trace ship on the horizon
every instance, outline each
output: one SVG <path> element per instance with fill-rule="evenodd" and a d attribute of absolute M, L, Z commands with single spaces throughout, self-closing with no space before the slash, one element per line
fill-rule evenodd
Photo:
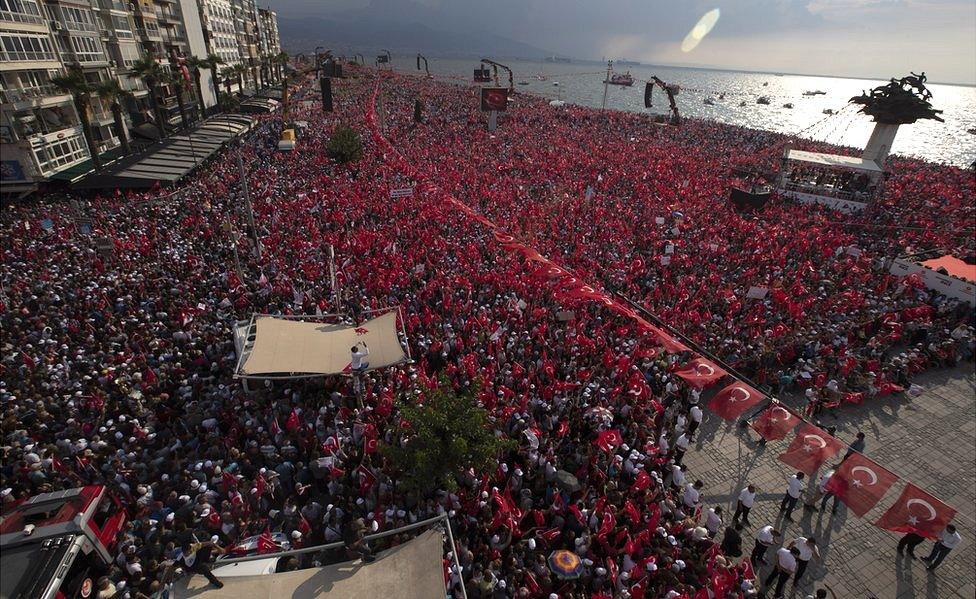
<path fill-rule="evenodd" d="M 604 81 L 605 84 L 617 85 L 626 86 L 632 86 L 634 82 L 633 78 L 629 71 L 625 73 L 621 74 L 612 74 L 610 78 Z"/>
<path fill-rule="evenodd" d="M 625 59 L 619 59 L 614 61 L 616 65 L 633 66 L 642 66 L 642 64 L 638 61 L 629 60 Z"/>
<path fill-rule="evenodd" d="M 565 57 L 559 57 L 554 55 L 552 56 L 545 57 L 545 62 L 556 63 L 570 63 L 573 61 L 569 58 Z"/>

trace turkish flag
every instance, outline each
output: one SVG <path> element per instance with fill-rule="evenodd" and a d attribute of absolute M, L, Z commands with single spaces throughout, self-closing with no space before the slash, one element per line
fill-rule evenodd
<path fill-rule="evenodd" d="M 367 454 L 375 453 L 377 449 L 378 439 L 378 433 L 376 427 L 371 423 L 366 425 L 364 433 L 364 452 Z"/>
<path fill-rule="evenodd" d="M 782 439 L 800 422 L 799 418 L 784 407 L 778 402 L 774 401 L 771 406 L 762 413 L 751 426 L 762 438 L 770 441 Z"/>
<path fill-rule="evenodd" d="M 631 487 L 631 492 L 638 491 L 642 491 L 650 486 L 651 478 L 644 470 L 640 470 L 637 475 L 634 482 Z"/>
<path fill-rule="evenodd" d="M 286 421 L 286 430 L 291 431 L 297 429 L 300 425 L 299 417 L 296 410 L 293 409 Z"/>
<path fill-rule="evenodd" d="M 271 553 L 280 550 L 280 546 L 275 543 L 271 534 L 270 529 L 266 528 L 264 532 L 258 537 L 256 544 L 257 552 L 258 554 Z"/>
<path fill-rule="evenodd" d="M 614 448 L 622 444 L 623 442 L 621 435 L 616 429 L 612 429 L 600 432 L 596 441 L 595 444 L 603 450 L 607 452 L 612 452 Z"/>
<path fill-rule="evenodd" d="M 675 374 L 694 387 L 700 389 L 714 384 L 727 374 L 726 372 L 713 363 L 701 357 L 697 357 L 687 363 L 679 369 L 675 371 Z"/>
<path fill-rule="evenodd" d="M 878 527 L 895 532 L 912 532 L 931 539 L 935 538 L 955 516 L 957 511 L 915 486 L 909 483 L 898 499 L 876 523 Z"/>
<path fill-rule="evenodd" d="M 845 460 L 827 482 L 826 489 L 840 499 L 857 517 L 862 517 L 871 510 L 898 478 L 897 476 L 860 453 L 854 453 Z"/>
<path fill-rule="evenodd" d="M 726 420 L 734 420 L 766 398 L 763 394 L 744 383 L 738 380 L 720 390 L 710 401 L 708 407 L 722 418 Z"/>
<path fill-rule="evenodd" d="M 505 111 L 507 107 L 509 90 L 505 88 L 492 88 L 486 87 L 481 89 L 481 111 Z"/>
<path fill-rule="evenodd" d="M 779 456 L 779 460 L 808 475 L 813 475 L 823 463 L 838 453 L 845 446 L 842 442 L 821 429 L 808 423 L 804 423 L 797 429 L 795 438 L 785 452 Z"/>

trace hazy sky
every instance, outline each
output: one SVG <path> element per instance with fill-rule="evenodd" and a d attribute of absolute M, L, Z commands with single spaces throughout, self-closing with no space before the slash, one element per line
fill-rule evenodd
<path fill-rule="evenodd" d="M 421 21 L 436 29 L 463 31 L 473 28 L 505 36 L 564 55 L 582 58 L 623 57 L 647 62 L 867 77 L 887 77 L 925 69 L 931 80 L 976 83 L 976 0 L 715 0 L 703 3 L 697 0 L 271 0 L 280 17 L 375 15 L 392 19 Z M 689 53 L 681 52 L 681 42 L 703 14 L 718 7 L 721 16 L 709 35 Z"/>

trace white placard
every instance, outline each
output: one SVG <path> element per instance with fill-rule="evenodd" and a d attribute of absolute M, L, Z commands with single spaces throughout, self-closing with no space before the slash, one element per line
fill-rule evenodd
<path fill-rule="evenodd" d="M 670 255 L 674 253 L 675 246 L 673 244 L 669 244 L 665 246 L 665 253 L 666 255 Z"/>
<path fill-rule="evenodd" d="M 669 255 L 664 255 L 666 256 L 662 256 L 660 262 L 662 266 L 670 265 L 671 261 L 671 256 Z"/>
<path fill-rule="evenodd" d="M 390 192 L 390 198 L 399 198 L 412 197 L 414 193 L 414 189 L 411 187 L 402 188 L 392 189 Z"/>
<path fill-rule="evenodd" d="M 665 219 L 662 217 L 655 217 L 655 222 L 657 225 L 661 225 L 665 224 Z"/>
<path fill-rule="evenodd" d="M 752 299 L 764 299 L 768 292 L 768 288 L 765 287 L 751 286 L 747 292 L 746 297 Z"/>

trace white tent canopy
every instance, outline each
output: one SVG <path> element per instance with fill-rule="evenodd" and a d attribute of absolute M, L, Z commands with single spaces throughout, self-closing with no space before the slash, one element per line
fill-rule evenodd
<path fill-rule="evenodd" d="M 409 358 L 400 342 L 397 332 L 397 309 L 355 326 L 265 315 L 254 315 L 247 326 L 246 341 L 238 359 L 237 376 L 241 378 L 292 378 L 351 373 L 351 347 L 365 344 L 369 350 L 367 371 L 406 362 Z"/>
<path fill-rule="evenodd" d="M 310 599 L 315 597 L 424 599 L 443 598 L 446 594 L 442 562 L 444 543 L 440 530 L 429 530 L 412 540 L 380 554 L 374 562 L 367 564 L 357 561 L 283 573 L 251 576 L 224 577 L 224 588 L 216 589 L 200 574 L 179 581 L 174 589 L 173 596 L 178 599 L 194 597 L 198 599 L 239 599 L 243 598 L 266 599 Z"/>
<path fill-rule="evenodd" d="M 883 172 L 881 168 L 873 161 L 857 157 L 804 151 L 790 149 L 787 154 L 787 159 L 790 161 L 811 163 L 823 166 L 841 168 L 869 172 Z"/>

